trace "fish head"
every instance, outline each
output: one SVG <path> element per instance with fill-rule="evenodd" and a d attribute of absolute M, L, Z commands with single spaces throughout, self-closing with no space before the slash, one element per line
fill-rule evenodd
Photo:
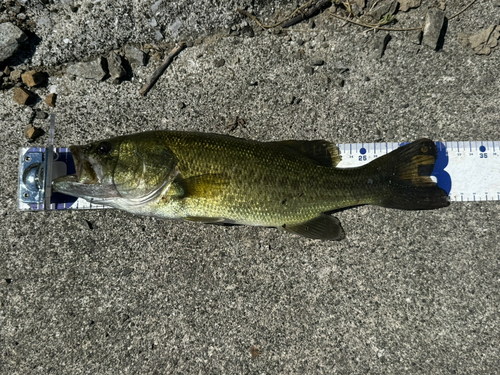
<path fill-rule="evenodd" d="M 76 173 L 72 175 L 63 176 L 54 180 L 52 185 L 54 191 L 81 198 L 103 204 L 118 206 L 115 202 L 127 203 L 131 205 L 143 204 L 158 196 L 172 181 L 176 174 L 176 158 L 160 140 L 153 137 L 146 139 L 132 135 L 108 139 L 83 146 L 70 146 L 69 149 L 73 157 Z"/>

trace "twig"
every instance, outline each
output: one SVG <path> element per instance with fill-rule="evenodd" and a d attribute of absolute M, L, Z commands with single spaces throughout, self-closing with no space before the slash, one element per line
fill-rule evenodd
<path fill-rule="evenodd" d="M 454 15 L 447 19 L 450 20 L 457 17 L 458 16 L 465 11 L 470 7 L 476 2 L 476 0 L 472 0 L 469 4 L 460 11 Z"/>
<path fill-rule="evenodd" d="M 302 21 L 310 18 L 314 16 L 322 10 L 326 9 L 332 5 L 332 1 L 330 0 L 321 0 L 316 4 L 308 11 L 302 14 L 292 18 L 287 21 L 284 22 L 280 25 L 284 28 L 286 28 L 296 24 Z"/>
<path fill-rule="evenodd" d="M 247 11 L 242 9 L 237 9 L 236 11 L 241 14 L 246 16 L 250 18 L 255 22 L 257 23 L 257 25 L 263 29 L 274 27 L 275 26 L 265 26 L 261 24 L 257 18 Z"/>
<path fill-rule="evenodd" d="M 424 27 L 408 28 L 401 29 L 397 28 L 388 28 L 382 27 L 375 25 L 358 22 L 342 17 L 333 13 L 329 13 L 334 17 L 340 19 L 344 21 L 349 22 L 354 24 L 372 29 L 376 29 L 386 31 L 409 31 L 420 30 Z"/>
<path fill-rule="evenodd" d="M 247 11 L 242 9 L 237 9 L 236 11 L 241 14 L 251 19 L 256 22 L 258 26 L 265 30 L 273 28 L 282 25 L 282 27 L 288 27 L 293 25 L 305 19 L 310 18 L 315 15 L 316 12 L 322 10 L 322 7 L 326 9 L 326 5 L 330 2 L 329 7 L 331 4 L 331 0 L 321 0 L 313 7 L 307 12 L 301 15 L 292 18 L 296 13 L 305 8 L 311 5 L 314 0 L 310 0 L 305 4 L 301 6 L 292 12 L 286 19 L 279 22 L 273 25 L 264 25 L 253 15 Z"/>
<path fill-rule="evenodd" d="M 336 14 L 332 12 L 329 13 L 334 17 L 342 20 L 348 22 L 371 29 L 376 29 L 386 31 L 411 31 L 422 30 L 424 26 L 413 28 L 387 28 L 376 25 L 365 23 L 360 20 L 362 22 L 357 22 L 343 17 Z M 461 14 L 473 5 L 477 0 L 472 0 L 470 3 L 457 13 L 447 19 L 449 20 L 455 18 Z M 375 6 L 380 0 L 379 0 L 374 3 Z M 347 9 L 351 15 L 350 9 Z M 343 3 L 344 7 L 347 3 Z M 373 5 L 372 8 L 373 10 Z"/>
<path fill-rule="evenodd" d="M 142 96 L 145 96 L 150 89 L 151 89 L 173 60 L 175 56 L 181 52 L 186 47 L 186 43 L 181 43 L 171 50 L 171 51 L 168 55 L 165 61 L 154 73 L 149 80 L 148 83 L 143 86 L 139 91 Z"/>

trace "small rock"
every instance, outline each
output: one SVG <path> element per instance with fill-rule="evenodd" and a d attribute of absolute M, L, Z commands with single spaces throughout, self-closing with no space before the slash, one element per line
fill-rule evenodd
<path fill-rule="evenodd" d="M 14 94 L 13 99 L 19 104 L 24 105 L 28 105 L 34 103 L 36 96 L 34 93 L 26 89 L 19 87 L 15 87 L 14 90 Z"/>
<path fill-rule="evenodd" d="M 193 47 L 194 45 L 193 41 L 189 41 L 187 42 L 186 43 L 186 47 L 189 48 Z"/>
<path fill-rule="evenodd" d="M 335 81 L 335 85 L 342 88 L 345 84 L 345 80 L 342 78 L 337 78 Z"/>
<path fill-rule="evenodd" d="M 476 54 L 483 55 L 487 55 L 492 51 L 490 50 L 498 45 L 498 40 L 500 36 L 500 26 L 492 25 L 486 29 L 482 30 L 478 33 L 469 37 L 468 40 L 470 46 Z"/>
<path fill-rule="evenodd" d="M 45 134 L 45 133 L 42 128 L 31 126 L 25 131 L 25 136 L 27 137 L 29 142 L 33 142 L 34 141 L 41 136 Z"/>
<path fill-rule="evenodd" d="M 411 41 L 412 43 L 417 45 L 421 45 L 422 42 L 423 32 L 424 31 L 420 30 L 415 33 L 412 33 Z"/>
<path fill-rule="evenodd" d="M 324 35 L 320 34 L 316 37 L 316 41 L 319 43 L 321 43 L 325 41 L 326 39 Z"/>
<path fill-rule="evenodd" d="M 422 44 L 431 48 L 435 50 L 438 48 L 438 44 L 444 23 L 444 12 L 436 8 L 430 8 L 426 15 L 424 26 L 424 30 L 423 35 Z"/>
<path fill-rule="evenodd" d="M 321 44 L 321 48 L 328 48 L 329 47 L 329 43 L 327 42 L 325 42 Z"/>
<path fill-rule="evenodd" d="M 293 104 L 296 98 L 292 94 L 288 94 L 287 96 L 286 94 L 285 100 L 287 104 Z"/>
<path fill-rule="evenodd" d="M 125 56 L 132 66 L 145 66 L 146 64 L 146 55 L 142 51 L 135 47 L 130 45 L 127 45 L 124 50 Z"/>
<path fill-rule="evenodd" d="M 300 39 L 299 39 L 297 40 L 296 41 L 297 45 L 301 46 L 305 43 L 304 40 Z"/>
<path fill-rule="evenodd" d="M 100 81 L 107 75 L 107 71 L 104 68 L 104 60 L 101 56 L 98 59 L 90 62 L 83 62 L 68 66 L 66 72 L 71 75 L 79 77 L 88 79 L 92 79 Z"/>
<path fill-rule="evenodd" d="M 438 1 L 436 5 L 437 8 L 443 11 L 446 9 L 446 2 L 443 0 L 439 1 Z"/>
<path fill-rule="evenodd" d="M 290 42 L 292 40 L 291 36 L 287 35 L 284 39 L 286 42 Z"/>
<path fill-rule="evenodd" d="M 177 103 L 177 107 L 178 109 L 182 109 L 186 107 L 185 103 L 181 101 L 178 101 Z"/>
<path fill-rule="evenodd" d="M 385 2 L 378 5 L 370 12 L 366 14 L 369 17 L 373 19 L 373 21 L 377 22 L 381 20 L 384 16 L 388 14 L 390 15 L 394 14 L 396 10 L 398 5 L 398 1 L 395 0 L 390 2 Z"/>
<path fill-rule="evenodd" d="M 115 52 L 111 51 L 108 55 L 106 59 L 107 61 L 109 73 L 111 77 L 111 78 L 119 80 L 120 79 L 126 75 L 126 71 L 122 65 L 121 57 L 116 54 Z"/>
<path fill-rule="evenodd" d="M 314 68 L 310 66 L 306 66 L 304 70 L 306 74 L 312 75 L 313 73 L 314 75 Z"/>
<path fill-rule="evenodd" d="M 311 29 L 314 29 L 316 26 L 314 19 L 310 18 L 312 19 L 309 19 L 308 23 L 308 27 Z"/>
<path fill-rule="evenodd" d="M 248 80 L 247 83 L 249 86 L 257 86 L 258 84 L 258 82 L 254 80 Z"/>
<path fill-rule="evenodd" d="M 376 36 L 373 42 L 373 45 L 374 57 L 379 59 L 384 55 L 386 47 L 391 38 L 390 34 L 388 33 L 383 33 Z"/>
<path fill-rule="evenodd" d="M 31 70 L 21 75 L 22 81 L 29 87 L 33 87 L 41 84 L 45 82 L 46 80 L 46 74 L 42 72 L 37 72 L 33 70 Z"/>
<path fill-rule="evenodd" d="M 214 62 L 215 67 L 219 68 L 225 65 L 225 60 L 223 59 L 216 59 Z"/>
<path fill-rule="evenodd" d="M 23 74 L 22 70 L 15 70 L 10 73 L 10 80 L 14 82 L 19 82 L 21 80 L 22 72 Z"/>
<path fill-rule="evenodd" d="M 21 43 L 27 40 L 28 38 L 24 32 L 16 26 L 11 23 L 8 22 L 0 24 L 0 62 L 4 61 L 13 55 L 18 49 Z"/>
<path fill-rule="evenodd" d="M 249 25 L 248 25 L 244 27 L 240 30 L 240 35 L 250 37 L 254 37 L 255 35 L 253 28 Z"/>
<path fill-rule="evenodd" d="M 9 76 L 11 72 L 10 68 L 7 66 L 6 66 L 3 72 L 6 76 Z"/>
<path fill-rule="evenodd" d="M 154 37 L 156 41 L 161 41 L 163 38 L 163 34 L 158 30 L 155 31 L 155 35 Z M 141 65 L 145 65 L 145 61 L 144 63 Z"/>
<path fill-rule="evenodd" d="M 412 8 L 416 8 L 420 6 L 421 4 L 421 0 L 398 0 L 398 1 L 400 5 L 399 10 L 405 12 Z"/>
<path fill-rule="evenodd" d="M 364 0 L 354 0 L 353 2 L 362 10 L 366 5 L 366 1 Z"/>
<path fill-rule="evenodd" d="M 324 63 L 324 60 L 320 59 L 315 59 L 312 61 L 312 65 L 316 66 L 320 66 L 324 65 L 325 61 Z"/>
<path fill-rule="evenodd" d="M 36 109 L 35 112 L 35 117 L 38 119 L 46 119 L 48 116 L 48 114 L 40 109 Z"/>
<path fill-rule="evenodd" d="M 55 107 L 56 97 L 57 99 L 57 94 L 53 93 L 52 93 L 47 96 L 45 101 L 47 105 L 51 107 Z"/>

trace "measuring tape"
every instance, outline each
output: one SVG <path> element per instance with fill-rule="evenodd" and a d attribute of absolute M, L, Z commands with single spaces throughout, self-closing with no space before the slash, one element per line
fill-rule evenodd
<path fill-rule="evenodd" d="M 437 184 L 448 193 L 451 201 L 467 202 L 472 201 L 500 201 L 500 141 L 469 141 L 467 142 L 436 142 L 438 153 L 432 177 Z M 337 166 L 341 168 L 358 167 L 394 150 L 399 147 L 407 143 L 372 143 L 338 144 L 343 159 Z"/>
<path fill-rule="evenodd" d="M 432 177 L 442 189 L 448 193 L 451 201 L 500 201 L 500 141 L 470 141 L 468 142 L 436 142 L 438 153 Z M 50 189 L 51 181 L 58 177 L 75 173 L 75 168 L 72 156 L 68 148 L 54 148 L 49 146 L 45 148 L 24 148 L 20 150 L 19 164 L 18 205 L 19 209 L 30 211 L 76 209 L 100 209 L 109 207 L 91 203 L 83 199 L 69 196 L 58 193 L 51 193 Z M 338 168 L 346 168 L 359 167 L 408 143 L 355 143 L 353 144 L 338 144 L 342 158 Z M 53 124 L 51 128 L 49 144 L 53 144 Z M 47 162 L 52 159 L 52 163 Z"/>

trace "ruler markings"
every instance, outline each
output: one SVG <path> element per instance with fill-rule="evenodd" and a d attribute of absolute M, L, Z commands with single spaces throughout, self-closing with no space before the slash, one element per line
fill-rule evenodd
<path fill-rule="evenodd" d="M 496 154 L 500 144 L 500 141 L 482 141 L 450 142 L 437 142 L 438 156 L 436 165 L 442 166 L 440 170 L 434 170 L 433 179 L 437 179 L 438 185 L 446 189 L 452 201 L 464 202 L 477 201 L 483 202 L 500 201 L 500 155 Z M 343 157 L 338 168 L 345 168 L 358 167 L 367 163 L 398 148 L 402 144 L 394 142 L 390 143 L 361 143 L 337 144 Z M 54 209 L 101 209 L 106 207 L 100 204 L 90 203 L 80 198 L 75 200 L 65 202 L 56 202 Z M 18 207 L 23 210 L 44 210 L 45 206 L 41 202 L 23 203 L 21 193 L 18 197 Z M 34 152 L 45 153 L 45 148 L 22 148 L 20 154 L 19 184 L 21 192 L 22 176 L 22 161 L 26 152 Z M 70 163 L 72 159 L 68 147 L 56 149 L 58 163 Z M 447 178 L 449 183 L 441 185 Z M 468 143 L 469 152 L 465 152 Z"/>

